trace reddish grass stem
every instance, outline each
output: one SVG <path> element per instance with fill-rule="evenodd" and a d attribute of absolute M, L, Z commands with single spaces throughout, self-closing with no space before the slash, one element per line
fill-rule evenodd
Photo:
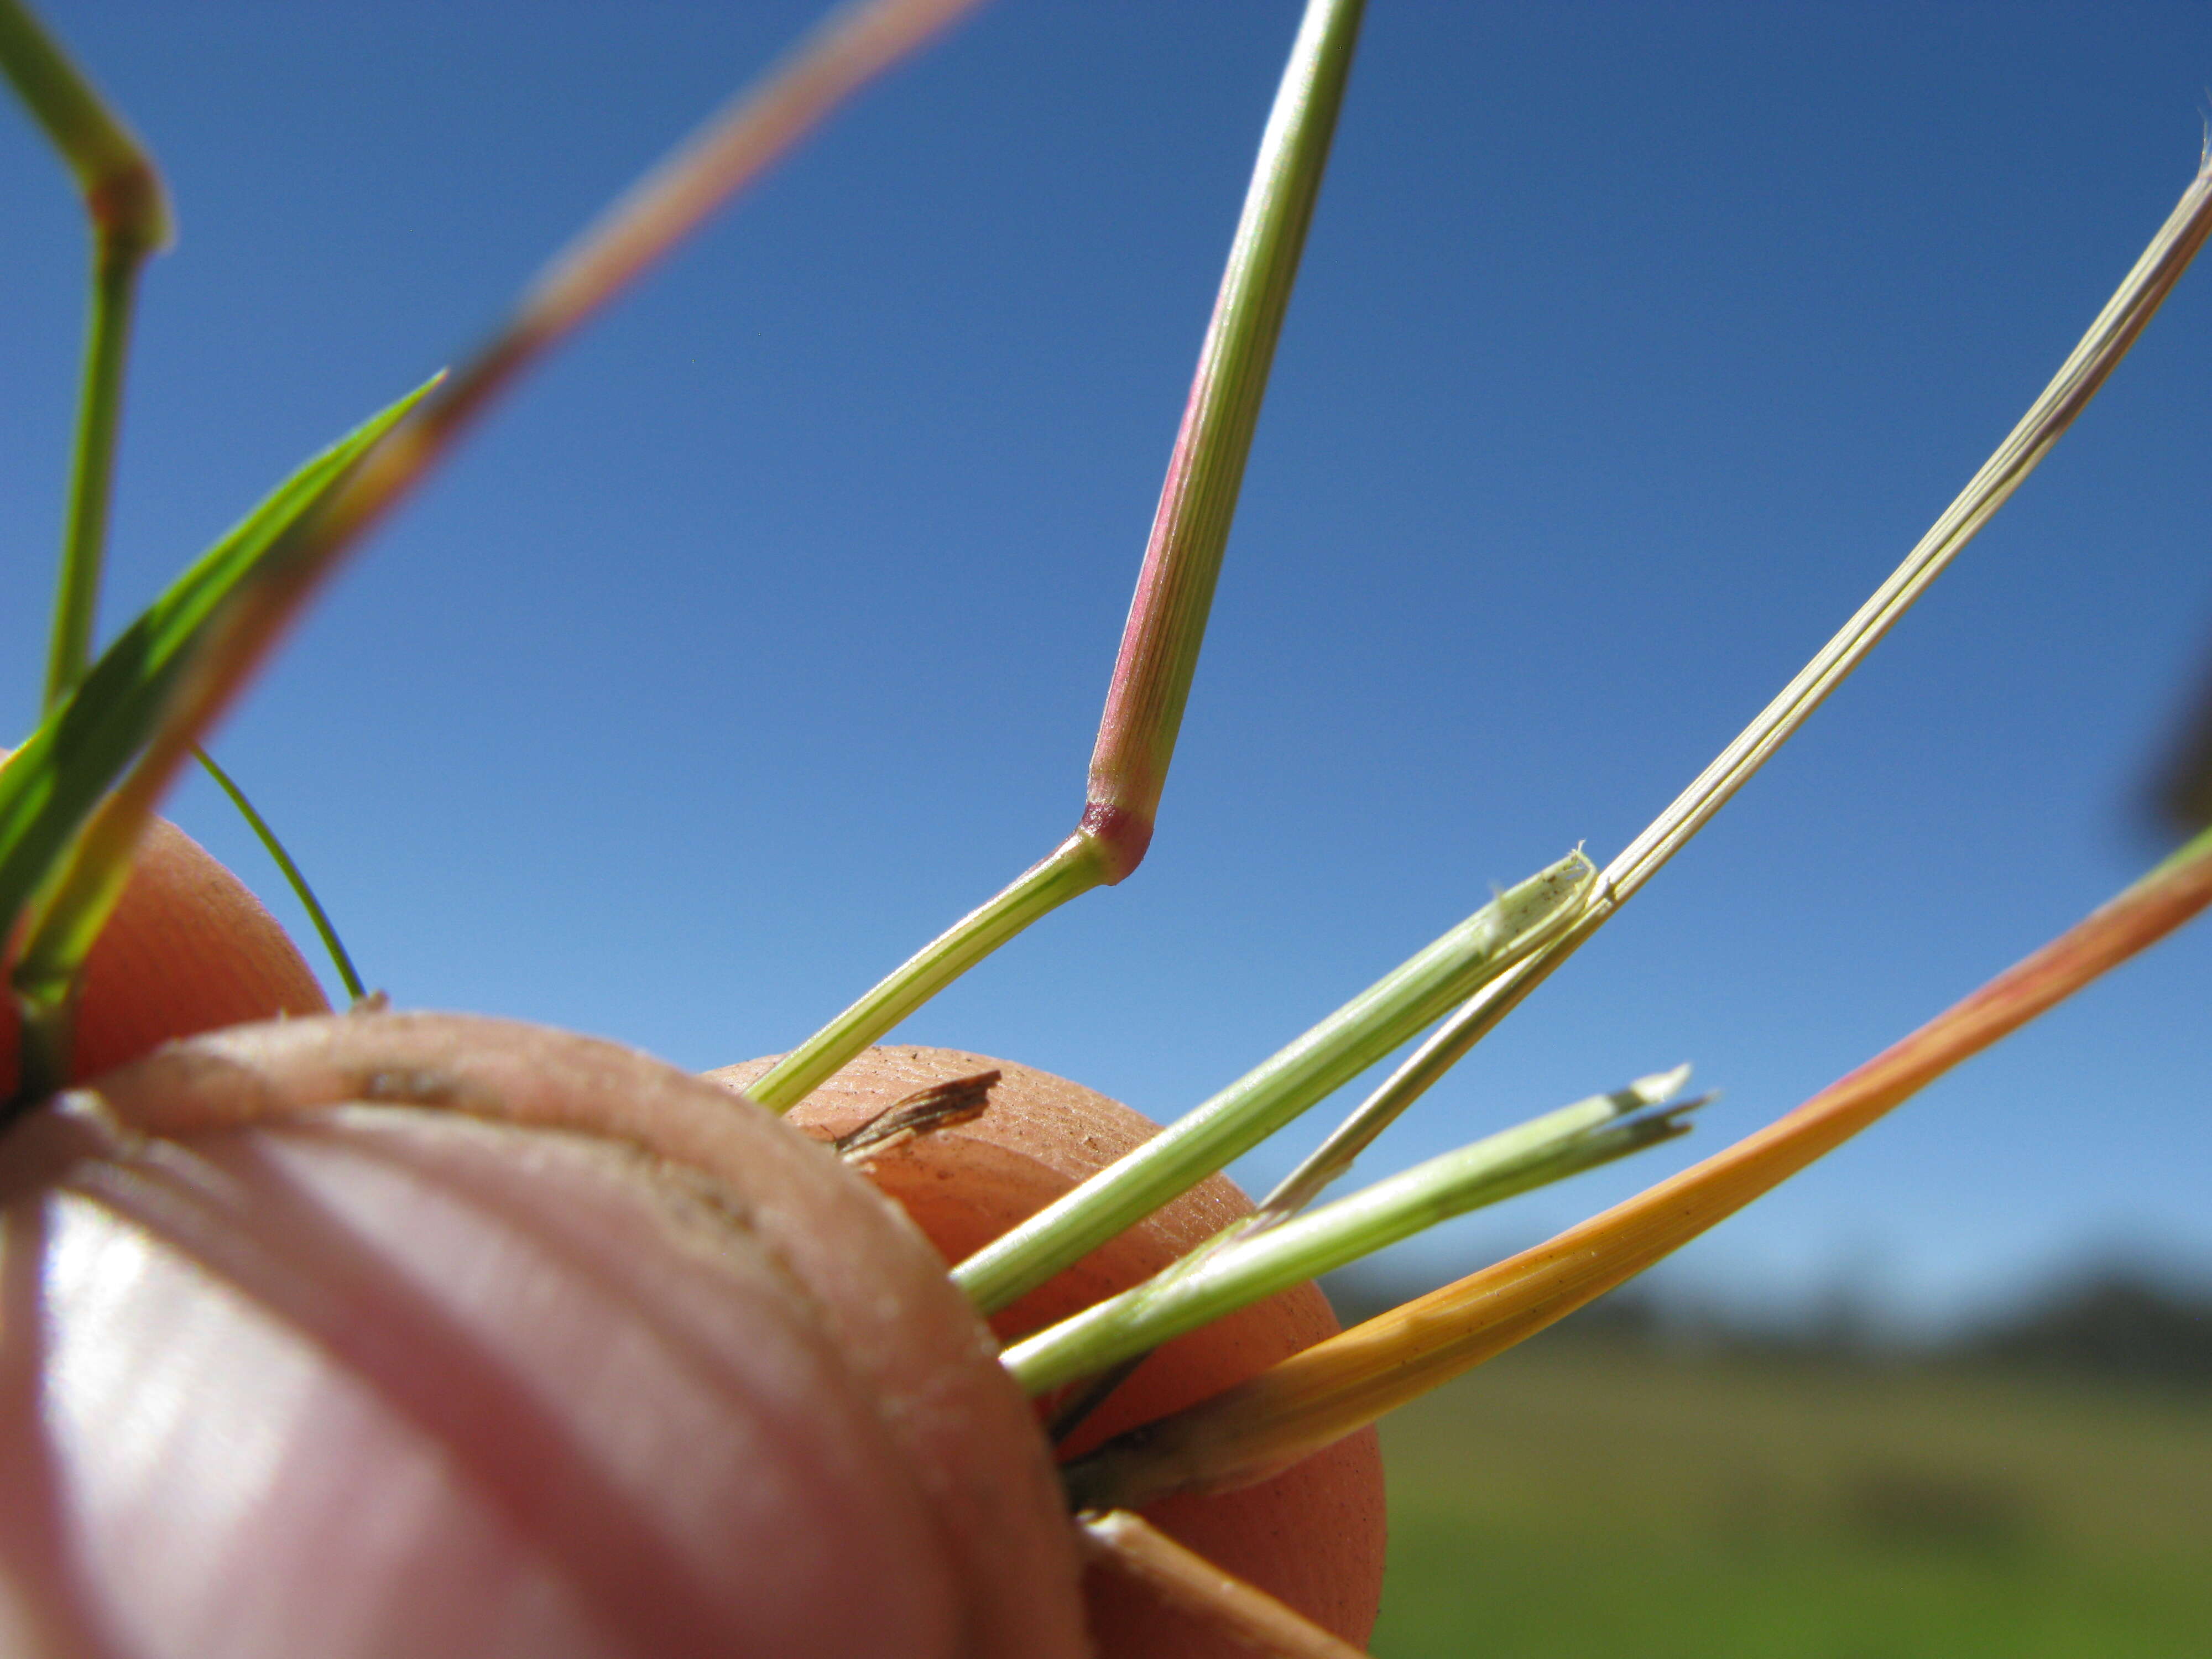
<path fill-rule="evenodd" d="M 1131 874 L 1145 855 L 1189 692 L 1268 375 L 1321 184 L 1356 44 L 1364 0 L 1309 0 L 1260 149 L 1170 461 L 1109 687 L 1090 769 L 1085 805 L 1077 828 L 1047 857 L 923 947 L 748 1087 L 753 1099 L 785 1111 L 969 968 L 1064 902 Z"/>

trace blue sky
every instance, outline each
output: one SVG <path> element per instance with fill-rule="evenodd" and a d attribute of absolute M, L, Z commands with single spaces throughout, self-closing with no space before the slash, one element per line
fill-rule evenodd
<path fill-rule="evenodd" d="M 1474 908 L 1578 841 L 1607 857 L 1664 805 L 1891 568 L 2039 391 L 2190 178 L 2212 76 L 2212 15 L 2199 6 L 1499 6 L 1376 3 L 1370 16 L 1151 858 L 1136 878 L 1049 918 L 901 1032 L 1060 1070 L 1164 1117 L 1199 1101 Z M 512 401 L 355 563 L 216 745 L 310 869 L 370 976 L 404 1004 L 487 1010 L 605 1033 L 700 1068 L 787 1047 L 1073 823 L 1091 732 L 1170 441 L 1295 8 L 1005 1 L 857 104 Z M 1923 606 L 1705 836 L 1370 1157 L 1374 1173 L 1680 1058 L 1726 1094 L 1691 1141 L 1407 1247 L 1437 1277 L 1568 1220 L 1790 1106 L 2077 918 L 2156 854 L 2139 800 L 2191 689 L 2212 672 L 2212 563 L 2205 560 L 2212 273 L 2192 273 L 2094 408 Z M 163 158 L 185 235 L 149 276 L 118 496 L 111 627 L 302 456 L 467 346 L 555 245 L 808 20 L 805 6 L 49 3 L 48 13 Z M 1677 1281 L 1748 1299 L 1796 1297 L 1850 1274 L 1922 1317 L 1990 1296 L 2084 1251 L 2134 1247 L 2210 1271 L 2212 932 L 2179 938 L 1961 1073 L 1685 1255 Z M 33 713 L 82 307 L 82 232 L 59 171 L 17 118 L 0 119 L 0 726 L 20 732 Z M 264 891 L 274 878 L 209 791 L 188 788 L 179 817 Z M 1270 1180 L 1326 1127 L 1320 1115 L 1243 1170 Z"/>

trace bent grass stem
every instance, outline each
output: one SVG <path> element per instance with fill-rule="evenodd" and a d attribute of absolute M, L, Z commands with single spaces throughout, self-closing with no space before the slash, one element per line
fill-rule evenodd
<path fill-rule="evenodd" d="M 786 1111 L 907 1013 L 1039 918 L 1104 879 L 1103 855 L 1097 841 L 1079 834 L 1069 836 L 1053 854 L 918 952 L 851 1007 L 746 1088 L 748 1097 L 774 1111 Z"/>
<path fill-rule="evenodd" d="M 191 754 L 240 815 L 284 878 L 298 902 L 306 911 L 350 1000 L 358 1003 L 368 993 L 331 919 L 302 872 L 269 824 L 232 777 L 203 748 L 194 744 Z"/>
<path fill-rule="evenodd" d="M 91 296 L 43 708 L 51 712 L 82 676 L 88 660 L 100 586 L 125 369 L 137 279 L 146 260 L 173 241 L 173 217 L 160 174 L 149 152 L 32 12 L 17 0 L 0 0 L 0 66 L 71 173 L 82 196 L 93 236 Z"/>
<path fill-rule="evenodd" d="M 771 1110 L 787 1110 L 969 968 L 1051 909 L 1097 885 L 1118 884 L 1139 866 L 1151 842 L 1163 787 L 1192 684 L 1265 390 L 1325 167 L 1356 41 L 1364 0 L 1310 0 L 1270 114 L 1175 444 L 1101 719 L 1082 817 L 1066 842 L 994 898 L 963 917 L 757 1080 L 748 1093 Z M 1085 878 L 1040 876 L 1060 861 Z"/>
<path fill-rule="evenodd" d="M 869 0 L 839 9 L 722 110 L 549 265 L 493 340 L 339 480 L 338 487 L 261 553 L 256 573 L 194 631 L 176 684 L 161 687 L 155 728 L 104 703 L 94 723 L 130 727 L 130 742 L 107 744 L 98 758 L 101 789 L 131 769 L 85 824 L 88 799 L 48 811 L 63 771 L 86 772 L 85 757 L 58 757 L 44 726 L 0 770 L 0 860 L 18 865 L 0 916 L 9 927 L 33 891 L 40 895 L 30 941 L 13 975 L 25 1027 L 23 1075 L 0 1121 L 62 1074 L 75 970 L 122 887 L 143 823 L 199 740 L 347 551 L 436 465 L 495 395 L 699 225 L 713 209 L 789 150 L 846 97 L 970 9 L 977 0 Z M 0 0 L 0 64 L 82 179 L 107 181 L 87 194 L 95 218 L 136 210 L 167 235 L 167 209 L 149 164 L 19 0 Z M 126 701 L 147 705 L 155 686 L 142 673 Z M 62 623 L 56 638 L 76 637 L 77 623 Z"/>

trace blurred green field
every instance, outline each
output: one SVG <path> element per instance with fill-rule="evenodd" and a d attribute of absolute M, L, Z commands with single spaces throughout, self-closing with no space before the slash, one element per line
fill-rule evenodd
<path fill-rule="evenodd" d="M 2112 1384 L 1818 1363 L 1675 1356 L 1642 1344 L 1565 1332 L 1507 1355 L 1385 1422 L 1382 1437 L 1393 1493 L 1390 1583 L 1372 1649 L 1377 1656 L 1635 1656 L 1637 1659 L 1972 1659 L 1975 1658 L 2203 1659 L 2212 1653 L 2212 1395 Z"/>

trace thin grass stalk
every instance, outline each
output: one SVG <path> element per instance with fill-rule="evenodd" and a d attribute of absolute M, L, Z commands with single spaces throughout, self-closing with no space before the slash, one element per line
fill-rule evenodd
<path fill-rule="evenodd" d="M 157 168 L 149 151 L 31 11 L 16 0 L 0 0 L 0 67 L 70 170 L 82 196 L 92 234 L 91 295 L 64 531 L 62 555 L 43 702 L 50 711 L 81 678 L 89 657 L 102 573 L 125 369 L 137 281 L 145 262 L 173 241 L 173 216 Z"/>
<path fill-rule="evenodd" d="M 1270 113 L 1171 458 L 1103 712 L 1081 820 L 1066 842 L 998 896 L 961 919 L 749 1085 L 749 1097 L 774 1110 L 786 1111 L 955 978 L 1060 903 L 1131 874 L 1145 855 L 1189 691 L 1267 380 L 1325 167 L 1358 35 L 1364 0 L 1310 0 Z"/>
<path fill-rule="evenodd" d="M 1091 1565 L 1133 1580 L 1164 1602 L 1228 1638 L 1237 1651 L 1262 1659 L 1365 1659 L 1360 1650 L 1256 1587 L 1239 1579 L 1133 1514 L 1118 1511 L 1078 1516 L 1075 1528 L 1079 1545 Z"/>
<path fill-rule="evenodd" d="M 2212 830 L 2148 877 L 1888 1050 L 1736 1145 L 1540 1245 L 1306 1350 L 1244 1384 L 1112 1443 L 1065 1471 L 1077 1507 L 1141 1507 L 1173 1491 L 1223 1491 L 1263 1479 L 1516 1344 L 1634 1276 L 1846 1140 L 1940 1076 L 2176 929 L 2212 903 Z"/>
<path fill-rule="evenodd" d="M 365 987 L 330 917 L 295 860 L 235 781 L 200 745 L 193 744 L 192 756 L 231 802 L 283 875 L 298 902 L 307 913 L 349 999 L 357 1003 L 367 994 Z"/>
<path fill-rule="evenodd" d="M 1271 1221 L 1294 1213 L 1342 1174 L 1368 1145 L 1589 939 L 1732 798 L 1856 667 L 2012 495 L 2096 394 L 2212 233 L 2212 144 L 2209 144 L 2191 185 L 2043 392 L 1900 565 L 1783 690 L 1603 872 L 1582 917 L 1547 949 L 1480 989 L 1263 1200 L 1260 1212 Z"/>
<path fill-rule="evenodd" d="M 1079 834 L 1070 836 L 1048 856 L 934 939 L 746 1089 L 748 1097 L 774 1111 L 787 1111 L 902 1018 L 993 951 L 1060 905 L 1100 884 L 1105 877 L 1102 852 L 1097 841 Z"/>
<path fill-rule="evenodd" d="M 1171 457 L 1111 681 L 1090 768 L 1085 823 L 1111 850 L 1109 882 L 1135 869 L 1148 846 L 1194 672 L 1276 347 L 1311 220 L 1351 66 L 1363 9 L 1362 0 L 1310 0 L 1269 120 Z"/>
<path fill-rule="evenodd" d="M 977 4 L 980 0 L 869 0 L 839 9 L 714 117 L 546 267 L 490 341 L 380 444 L 292 539 L 288 562 L 295 572 L 282 599 L 267 590 L 232 619 L 232 649 L 258 653 L 273 641 L 283 622 L 355 544 L 439 463 L 492 398 L 699 226 L 713 210 L 790 151 L 848 96 L 916 50 Z M 205 687 L 236 689 L 252 665 L 249 660 L 209 672 Z M 228 690 L 202 699 L 210 719 L 227 702 Z"/>
<path fill-rule="evenodd" d="M 137 239 L 95 228 L 92 292 L 58 580 L 42 706 L 52 709 L 82 678 L 90 656 L 102 579 L 131 331 L 139 275 L 151 250 Z"/>
<path fill-rule="evenodd" d="M 1464 997 L 1468 988 L 1537 949 L 1577 912 L 1595 869 L 1578 851 L 1504 893 L 1243 1076 L 1134 1150 L 959 1264 L 951 1275 L 979 1310 L 988 1314 L 1005 1307 L 1245 1152 L 1404 1042 Z"/>
<path fill-rule="evenodd" d="M 198 750 L 201 740 L 331 572 L 330 544 L 313 538 L 313 506 L 278 533 L 222 595 L 178 656 L 143 750 L 77 830 L 55 873 L 46 881 L 28 913 L 26 943 L 10 975 L 24 1033 L 17 1093 L 0 1114 L 0 1125 L 65 1080 L 76 980 L 94 942 L 121 896 L 139 843 L 176 775 Z M 351 473 L 342 473 L 328 485 L 334 495 Z M 378 453 L 373 446 L 356 467 Z"/>
<path fill-rule="evenodd" d="M 285 538 L 369 447 L 428 392 L 429 386 L 399 399 L 303 464 L 181 574 L 105 648 L 83 679 L 0 766 L 0 929 L 13 929 L 23 911 L 47 890 L 72 842 L 100 801 L 156 731 L 195 653 L 204 648 L 226 599 L 283 552 Z"/>

